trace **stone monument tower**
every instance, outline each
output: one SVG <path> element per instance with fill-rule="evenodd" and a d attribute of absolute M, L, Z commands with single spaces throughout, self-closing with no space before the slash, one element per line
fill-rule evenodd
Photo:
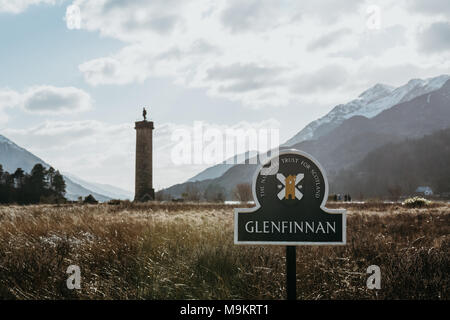
<path fill-rule="evenodd" d="M 146 119 L 147 113 L 146 109 L 144 107 L 143 112 L 144 120 L 135 122 L 136 136 L 136 156 L 135 197 L 134 201 L 142 202 L 152 200 L 154 200 L 155 196 L 152 179 L 153 176 L 152 171 L 152 134 L 154 127 L 153 122 Z"/>

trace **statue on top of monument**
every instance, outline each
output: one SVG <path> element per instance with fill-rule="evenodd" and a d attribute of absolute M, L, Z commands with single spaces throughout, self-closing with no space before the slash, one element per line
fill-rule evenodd
<path fill-rule="evenodd" d="M 145 122 L 146 120 L 147 112 L 144 106 L 143 111 L 143 116 Z"/>

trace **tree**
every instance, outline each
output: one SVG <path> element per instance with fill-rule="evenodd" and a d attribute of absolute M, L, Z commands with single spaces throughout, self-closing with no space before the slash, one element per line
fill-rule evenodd
<path fill-rule="evenodd" d="M 2 165 L 0 165 L 0 203 L 32 204 L 41 202 L 50 203 L 65 201 L 64 195 L 65 193 L 65 182 L 61 174 L 52 168 L 46 170 L 44 166 L 40 164 L 36 164 L 33 168 L 30 175 L 26 173 L 20 168 L 16 169 L 13 174 L 4 171 Z"/>
<path fill-rule="evenodd" d="M 170 200 L 170 194 L 166 193 L 164 190 L 160 190 L 155 193 L 155 200 L 160 201 L 165 201 Z"/>
<path fill-rule="evenodd" d="M 204 197 L 206 201 L 215 202 L 224 202 L 225 200 L 225 189 L 221 186 L 217 184 L 209 184 L 204 193 Z"/>
<path fill-rule="evenodd" d="M 186 186 L 185 191 L 183 194 L 183 198 L 186 200 L 191 201 L 199 201 L 201 197 L 201 195 L 200 191 L 196 185 L 192 183 Z"/>
<path fill-rule="evenodd" d="M 4 197 L 4 203 L 12 203 L 17 201 L 16 196 L 17 194 L 14 183 L 14 179 L 13 175 L 9 174 L 8 172 L 4 172 L 3 175 L 3 184 L 5 192 Z"/>
<path fill-rule="evenodd" d="M 89 195 L 85 197 L 84 202 L 84 203 L 93 204 L 97 204 L 98 202 L 91 193 L 90 195 L 89 193 Z"/>
<path fill-rule="evenodd" d="M 5 182 L 5 176 L 6 172 L 4 172 L 3 167 L 0 163 L 0 203 L 7 203 L 8 201 L 8 191 Z"/>
<path fill-rule="evenodd" d="M 56 171 L 53 176 L 51 184 L 51 189 L 55 192 L 58 197 L 64 197 L 66 190 L 66 185 L 65 181 L 63 177 L 59 172 L 60 171 Z"/>
<path fill-rule="evenodd" d="M 253 199 L 252 192 L 250 184 L 247 183 L 237 184 L 233 191 L 234 195 L 236 199 L 242 202 L 247 202 L 252 200 Z"/>
<path fill-rule="evenodd" d="M 41 197 L 46 195 L 46 171 L 42 164 L 37 164 L 32 168 L 31 173 L 29 187 L 31 192 L 30 193 L 30 199 L 32 203 L 37 203 L 39 202 Z"/>
<path fill-rule="evenodd" d="M 13 186 L 14 184 L 14 190 L 12 191 L 13 195 L 14 201 L 20 203 L 18 204 L 26 203 L 27 196 L 25 188 L 26 188 L 27 175 L 25 173 L 21 168 L 17 168 L 12 177 L 14 181 Z"/>
<path fill-rule="evenodd" d="M 52 190 L 53 188 L 53 180 L 56 173 L 54 168 L 52 167 L 51 167 L 47 170 L 46 175 L 47 173 L 47 181 L 48 185 Z"/>
<path fill-rule="evenodd" d="M 15 187 L 20 189 L 23 188 L 23 187 L 25 183 L 25 173 L 21 168 L 17 168 L 13 175 L 15 182 Z"/>

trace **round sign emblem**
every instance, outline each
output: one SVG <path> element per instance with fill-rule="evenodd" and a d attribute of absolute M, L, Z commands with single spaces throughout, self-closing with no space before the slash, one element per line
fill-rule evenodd
<path fill-rule="evenodd" d="M 271 204 L 275 205 L 280 204 L 289 207 L 301 207 L 296 209 L 303 207 L 320 206 L 324 198 L 325 192 L 325 180 L 320 168 L 310 159 L 299 154 L 293 153 L 288 154 L 282 154 L 263 165 L 259 171 L 256 180 L 255 189 L 257 200 L 261 206 Z"/>

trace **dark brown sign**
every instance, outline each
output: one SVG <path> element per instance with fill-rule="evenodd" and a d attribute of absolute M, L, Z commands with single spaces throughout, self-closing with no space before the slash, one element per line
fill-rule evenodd
<path fill-rule="evenodd" d="M 324 171 L 318 162 L 311 156 L 306 153 L 296 150 L 288 150 L 280 153 L 258 169 L 253 180 L 253 195 L 256 206 L 252 208 L 241 208 L 235 209 L 235 244 L 304 245 L 334 245 L 346 243 L 346 221 L 345 210 L 339 209 L 329 209 L 325 206 L 328 195 L 328 182 Z"/>

